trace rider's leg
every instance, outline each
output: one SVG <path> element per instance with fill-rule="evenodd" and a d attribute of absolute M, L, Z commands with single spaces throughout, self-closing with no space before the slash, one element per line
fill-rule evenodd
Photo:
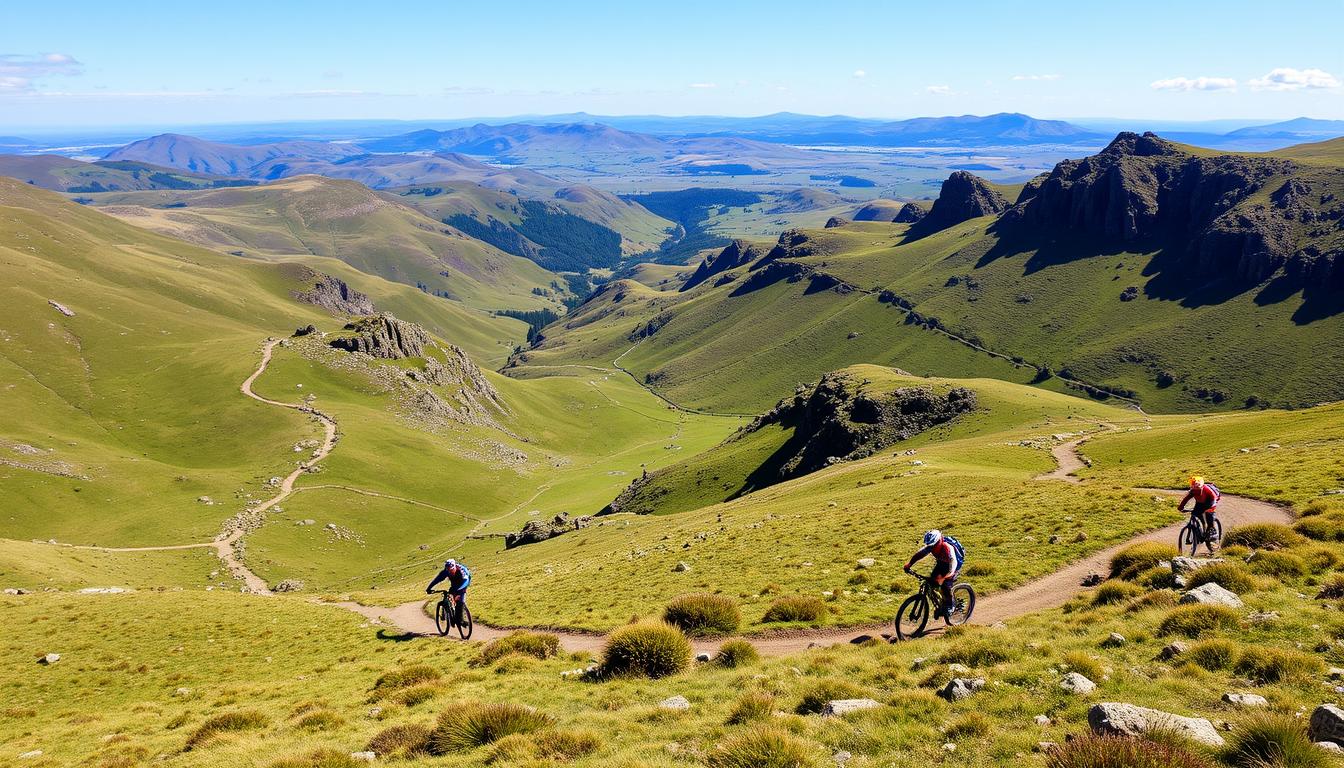
<path fill-rule="evenodd" d="M 1214 539 L 1216 532 L 1214 525 L 1215 513 L 1213 508 L 1205 508 L 1202 514 L 1202 520 L 1204 527 L 1205 544 L 1209 552 L 1213 553 Z"/>
<path fill-rule="evenodd" d="M 940 616 L 944 618 L 950 615 L 953 605 L 952 587 L 953 575 L 949 564 L 938 563 L 930 576 L 939 587 L 941 598 L 941 607 Z"/>

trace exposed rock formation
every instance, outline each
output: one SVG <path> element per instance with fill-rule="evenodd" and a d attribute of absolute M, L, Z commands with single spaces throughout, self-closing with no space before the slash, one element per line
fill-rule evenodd
<path fill-rule="evenodd" d="M 293 297 L 300 301 L 320 306 L 335 314 L 354 315 L 370 315 L 375 313 L 374 305 L 368 296 L 353 289 L 342 280 L 321 272 L 311 271 L 308 280 L 314 287 L 307 291 L 296 291 L 292 293 Z"/>
<path fill-rule="evenodd" d="M 842 227 L 848 224 L 848 221 L 840 217 L 832 216 L 825 223 L 824 228 L 827 229 Z"/>
<path fill-rule="evenodd" d="M 571 519 L 567 513 L 560 513 L 549 521 L 535 520 L 527 522 L 519 532 L 505 534 L 505 548 L 509 549 L 523 545 L 541 542 L 570 531 L 586 528 L 591 520 L 591 516 L 583 516 Z"/>
<path fill-rule="evenodd" d="M 418 325 L 399 320 L 389 313 L 360 318 L 346 325 L 345 330 L 354 331 L 353 335 L 337 337 L 330 342 L 331 346 L 350 352 L 361 352 L 377 358 L 388 359 L 398 359 L 423 356 L 425 345 L 430 341 L 427 332 Z"/>
<path fill-rule="evenodd" d="M 938 197 L 927 214 L 911 227 L 910 234 L 915 237 L 922 237 L 974 218 L 1002 213 L 1009 208 L 1009 203 L 983 179 L 965 171 L 955 171 L 943 183 Z"/>
<path fill-rule="evenodd" d="M 765 255 L 763 250 L 741 239 L 733 241 L 720 252 L 706 257 L 697 268 L 690 278 L 682 287 L 682 291 L 689 290 L 718 274 L 755 261 Z"/>
<path fill-rule="evenodd" d="M 912 202 L 906 202 L 892 220 L 894 223 L 915 223 L 924 219 L 927 215 L 927 211 L 920 206 Z"/>

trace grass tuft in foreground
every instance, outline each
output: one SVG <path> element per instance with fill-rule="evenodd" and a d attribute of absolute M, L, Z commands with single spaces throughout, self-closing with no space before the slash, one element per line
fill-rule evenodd
<path fill-rule="evenodd" d="M 452 706 L 441 713 L 429 738 L 429 750 L 432 754 L 441 755 L 463 752 L 493 743 L 509 735 L 530 733 L 549 726 L 554 722 L 550 716 L 531 707 L 507 702 L 495 703 L 463 702 Z"/>
<path fill-rule="evenodd" d="M 661 622 L 647 622 L 625 626 L 615 631 L 608 638 L 601 667 L 604 675 L 638 675 L 654 678 L 666 677 L 684 670 L 690 664 L 692 647 L 689 641 L 675 626 Z"/>

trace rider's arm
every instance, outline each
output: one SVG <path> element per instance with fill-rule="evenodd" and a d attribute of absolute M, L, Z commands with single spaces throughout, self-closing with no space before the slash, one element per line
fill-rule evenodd
<path fill-rule="evenodd" d="M 433 591 L 434 587 L 444 580 L 449 575 L 446 569 L 440 571 L 438 575 L 433 579 L 426 589 L 426 593 Z"/>
<path fill-rule="evenodd" d="M 1193 489 L 1192 489 L 1184 496 L 1178 504 L 1178 510 L 1183 510 L 1187 502 L 1188 502 L 1195 496 Z"/>
<path fill-rule="evenodd" d="M 922 548 L 916 552 L 904 566 L 904 570 L 910 570 L 913 566 L 916 563 L 931 553 L 933 549 L 933 545 Z"/>

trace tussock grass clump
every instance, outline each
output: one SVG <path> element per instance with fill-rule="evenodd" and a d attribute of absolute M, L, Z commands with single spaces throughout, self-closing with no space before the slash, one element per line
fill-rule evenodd
<path fill-rule="evenodd" d="M 1092 603 L 1095 607 L 1125 602 L 1142 594 L 1144 590 L 1135 584 L 1125 581 L 1107 581 L 1100 585 L 1093 594 Z M 1151 569 L 1155 570 L 1166 570 L 1164 569 Z"/>
<path fill-rule="evenodd" d="M 952 723 L 947 729 L 946 734 L 947 738 L 954 741 L 965 738 L 973 738 L 985 736 L 990 732 L 993 726 L 993 721 L 987 716 L 980 712 L 972 711 Z"/>
<path fill-rule="evenodd" d="M 869 695 L 867 690 L 844 679 L 829 678 L 813 683 L 803 691 L 801 701 L 794 710 L 799 714 L 817 714 L 822 712 L 827 702 L 834 700 L 865 698 Z"/>
<path fill-rule="evenodd" d="M 1141 738 L 1137 739 L 1111 736 L 1088 735 L 1076 738 L 1051 750 L 1047 755 L 1045 762 L 1046 768 L 1215 768 L 1215 764 L 1207 757 L 1180 744 Z"/>
<path fill-rule="evenodd" d="M 777 622 L 815 622 L 821 620 L 825 615 L 827 610 L 824 602 L 820 598 L 809 596 L 785 596 L 775 600 L 767 610 L 763 617 L 762 622 L 770 623 Z"/>
<path fill-rule="evenodd" d="M 811 768 L 815 765 L 812 755 L 814 750 L 811 744 L 778 727 L 762 726 L 753 728 L 724 740 L 707 757 L 708 768 Z"/>
<path fill-rule="evenodd" d="M 1255 590 L 1255 580 L 1241 566 L 1228 562 L 1210 564 L 1195 571 L 1188 577 L 1187 584 L 1192 588 L 1209 583 L 1214 583 L 1236 594 L 1244 594 Z"/>
<path fill-rule="evenodd" d="M 420 684 L 437 681 L 442 677 L 438 670 L 428 665 L 420 664 L 409 666 L 383 674 L 375 683 L 373 690 L 373 699 L 382 698 L 394 690 Z"/>
<path fill-rule="evenodd" d="M 1170 568 L 1154 567 L 1146 570 L 1136 576 L 1133 581 L 1149 589 L 1171 589 L 1176 587 L 1176 575 Z"/>
<path fill-rule="evenodd" d="M 640 675 L 652 678 L 659 678 L 678 673 L 690 664 L 692 648 L 690 642 L 682 632 L 672 625 L 660 621 L 628 625 L 616 630 L 608 638 L 601 667 L 604 674 L 613 675 Z"/>
<path fill-rule="evenodd" d="M 560 639 L 556 634 L 533 632 L 521 630 L 492 641 L 485 646 L 478 657 L 471 662 L 471 666 L 485 666 L 511 654 L 523 654 L 543 660 L 551 658 L 558 654 L 560 647 Z"/>
<path fill-rule="evenodd" d="M 1076 672 L 1095 682 L 1101 681 L 1105 674 L 1104 669 L 1100 662 L 1085 653 L 1078 651 L 1072 651 L 1064 654 L 1062 660 L 1072 672 Z"/>
<path fill-rule="evenodd" d="M 301 729 L 315 731 L 325 731 L 334 730 L 345 724 L 345 718 L 338 713 L 330 710 L 316 710 L 305 714 L 295 721 L 294 726 Z"/>
<path fill-rule="evenodd" d="M 992 575 L 996 572 L 995 566 L 991 563 L 982 561 L 978 561 L 965 567 L 961 575 L 966 578 L 980 578 Z"/>
<path fill-rule="evenodd" d="M 437 683 L 417 685 L 397 691 L 392 697 L 396 701 L 407 707 L 414 707 L 432 699 L 440 692 L 441 688 Z"/>
<path fill-rule="evenodd" d="M 1229 640 L 1221 639 L 1210 639 L 1193 644 L 1180 658 L 1201 668 L 1212 670 L 1221 670 L 1230 668 L 1236 659 L 1239 648 L 1237 644 Z"/>
<path fill-rule="evenodd" d="M 677 627 L 687 634 L 693 636 L 726 635 L 737 631 L 741 621 L 740 611 L 735 601 L 725 596 L 712 594 L 689 594 L 680 596 L 671 601 L 664 610 L 663 619 L 668 623 Z"/>
<path fill-rule="evenodd" d="M 263 713 L 251 710 L 241 710 L 216 715 L 205 720 L 187 740 L 185 749 L 189 750 L 199 747 L 217 735 L 225 733 L 259 729 L 267 725 L 268 719 Z"/>
<path fill-rule="evenodd" d="M 1260 714 L 1242 723 L 1233 733 L 1223 754 L 1224 761 L 1237 768 L 1323 768 L 1333 765 L 1331 758 L 1310 739 L 1304 722 L 1286 715 Z"/>
<path fill-rule="evenodd" d="M 1162 561 L 1169 561 L 1180 554 L 1174 546 L 1157 542 L 1139 542 L 1125 548 L 1113 556 L 1110 564 L 1111 576 L 1131 581 L 1141 573 L 1157 566 Z"/>
<path fill-rule="evenodd" d="M 355 760 L 348 752 L 324 748 L 300 757 L 289 757 L 270 764 L 269 768 L 361 768 L 368 765 Z"/>
<path fill-rule="evenodd" d="M 939 661 L 946 664 L 959 663 L 974 667 L 984 667 L 991 666 L 1011 660 L 1014 655 L 1001 643 L 980 642 L 967 642 L 947 650 L 940 656 Z"/>
<path fill-rule="evenodd" d="M 392 726 L 378 733 L 368 742 L 367 750 L 372 751 L 380 758 L 392 757 L 405 758 L 429 754 L 429 745 L 432 728 L 426 724 L 412 723 Z"/>
<path fill-rule="evenodd" d="M 1295 532 L 1312 539 L 1319 541 L 1344 541 L 1344 520 L 1333 515 L 1304 518 L 1298 521 L 1293 528 Z"/>
<path fill-rule="evenodd" d="M 769 693 L 758 691 L 752 691 L 741 696 L 737 701 L 726 722 L 729 725 L 737 725 L 757 720 L 770 719 L 775 709 L 775 697 Z"/>
<path fill-rule="evenodd" d="M 1126 612 L 1134 612 L 1154 608 L 1170 608 L 1179 604 L 1179 595 L 1171 589 L 1159 589 L 1143 595 L 1134 601 L 1127 607 Z"/>
<path fill-rule="evenodd" d="M 1344 598 L 1344 574 L 1337 574 L 1322 583 L 1316 597 L 1318 599 L 1337 599 Z"/>
<path fill-rule="evenodd" d="M 760 658 L 759 653 L 753 644 L 745 640 L 738 639 L 728 641 L 722 644 L 713 660 L 715 665 L 727 668 L 734 668 L 751 665 L 757 662 Z"/>
<path fill-rule="evenodd" d="M 549 761 L 566 762 L 589 755 L 601 748 L 602 742 L 597 734 L 588 730 L 548 729 L 532 734 L 512 734 L 497 741 L 487 759 L 487 763 L 513 763 L 525 761 L 543 761 L 549 765 Z"/>
<path fill-rule="evenodd" d="M 1263 551 L 1258 553 L 1249 561 L 1248 566 L 1252 572 L 1280 579 L 1294 578 L 1305 576 L 1309 570 L 1308 563 L 1303 558 L 1293 553 L 1274 551 Z"/>
<path fill-rule="evenodd" d="M 1319 658 L 1295 651 L 1263 646 L 1250 646 L 1243 651 L 1233 668 L 1236 673 L 1261 684 L 1269 684 L 1287 680 L 1304 680 L 1322 671 L 1323 665 Z"/>
<path fill-rule="evenodd" d="M 1190 638 L 1197 638 L 1207 633 L 1234 629 L 1239 626 L 1239 618 L 1236 612 L 1227 606 L 1215 605 L 1192 604 L 1178 606 L 1170 611 L 1160 624 L 1157 631 L 1162 635 L 1180 635 Z"/>
<path fill-rule="evenodd" d="M 1322 574 L 1337 567 L 1344 559 L 1332 548 L 1325 546 L 1300 547 L 1295 551 L 1304 561 L 1312 574 Z"/>
<path fill-rule="evenodd" d="M 452 706 L 441 713 L 429 738 L 429 751 L 436 756 L 465 751 L 493 743 L 511 734 L 530 733 L 550 726 L 553 722 L 551 717 L 531 707 L 509 702 L 495 703 L 464 702 Z"/>
<path fill-rule="evenodd" d="M 1223 544 L 1244 546 L 1251 549 L 1284 548 L 1304 543 L 1304 537 L 1286 525 L 1271 523 L 1256 523 L 1235 528 L 1225 535 Z"/>

